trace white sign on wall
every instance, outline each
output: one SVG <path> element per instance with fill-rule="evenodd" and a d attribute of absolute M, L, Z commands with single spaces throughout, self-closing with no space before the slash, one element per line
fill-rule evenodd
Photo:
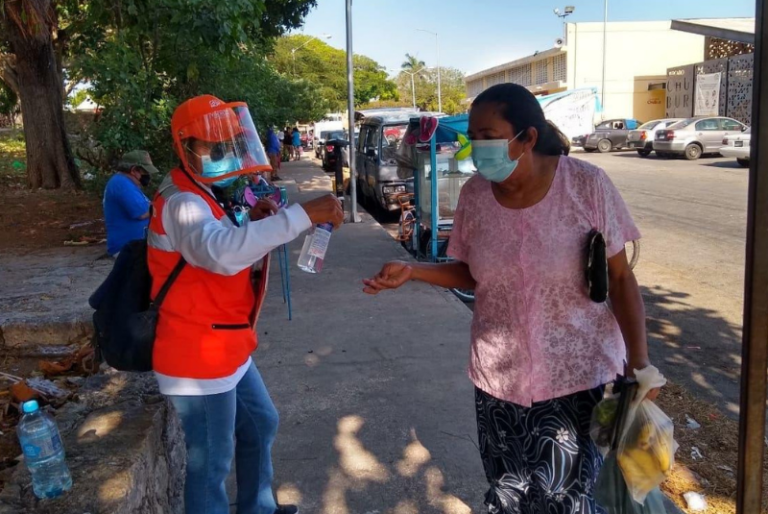
<path fill-rule="evenodd" d="M 695 97 L 694 116 L 719 116 L 719 104 L 721 81 L 721 72 L 709 74 L 701 74 L 696 77 Z"/>
<path fill-rule="evenodd" d="M 596 108 L 596 92 L 592 89 L 581 89 L 539 97 L 537 97 L 543 109 L 546 119 L 552 122 L 570 139 L 577 136 L 591 133 L 594 129 L 594 119 Z"/>

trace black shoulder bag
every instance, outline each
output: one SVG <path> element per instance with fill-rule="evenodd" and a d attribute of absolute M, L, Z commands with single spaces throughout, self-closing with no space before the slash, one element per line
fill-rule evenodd
<path fill-rule="evenodd" d="M 171 287 L 187 263 L 182 256 L 152 302 L 151 297 L 152 280 L 147 263 L 147 240 L 136 240 L 127 244 L 121 251 L 110 274 L 88 301 L 95 310 L 93 317 L 97 350 L 108 364 L 118 370 L 143 372 L 152 370 L 152 355 L 159 310 Z"/>
<path fill-rule="evenodd" d="M 602 233 L 597 230 L 592 230 L 588 237 L 587 252 L 586 279 L 590 298 L 593 302 L 600 303 L 607 301 L 609 289 L 609 278 L 607 256 L 606 243 Z"/>

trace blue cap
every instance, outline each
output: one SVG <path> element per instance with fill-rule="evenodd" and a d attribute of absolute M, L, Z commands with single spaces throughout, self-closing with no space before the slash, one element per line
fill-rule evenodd
<path fill-rule="evenodd" d="M 35 400 L 29 400 L 31 401 L 24 402 L 22 408 L 23 412 L 26 413 L 30 413 L 38 411 L 39 407 L 38 402 Z"/>

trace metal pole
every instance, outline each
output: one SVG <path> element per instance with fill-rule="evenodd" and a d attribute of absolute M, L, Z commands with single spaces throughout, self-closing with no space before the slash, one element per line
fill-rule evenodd
<path fill-rule="evenodd" d="M 441 82 L 440 58 L 439 43 L 439 37 L 437 33 L 435 33 L 436 40 L 437 62 L 437 69 L 438 91 L 438 112 L 442 112 Z"/>
<path fill-rule="evenodd" d="M 603 47 L 602 80 L 601 96 L 602 110 L 602 118 L 605 118 L 605 100 L 606 78 L 606 72 L 607 60 L 606 56 L 607 52 L 607 33 L 608 11 L 608 0 L 604 0 L 604 13 L 603 36 Z"/>
<path fill-rule="evenodd" d="M 412 100 L 413 108 L 416 109 L 415 90 L 415 84 L 414 79 L 415 73 L 409 73 L 411 77 L 412 89 Z"/>
<path fill-rule="evenodd" d="M 354 80 L 353 75 L 354 71 L 353 58 L 352 12 L 352 0 L 346 0 L 346 28 L 347 62 L 348 110 L 349 138 L 350 142 L 349 149 L 350 187 L 351 207 L 350 205 L 351 218 L 350 222 L 355 223 L 359 221 L 357 210 L 357 193 L 356 189 L 357 183 L 355 156 L 356 152 L 354 137 L 355 116 L 354 97 Z"/>
<path fill-rule="evenodd" d="M 757 141 L 751 148 L 749 183 L 743 332 L 739 432 L 739 453 L 737 479 L 737 514 L 757 513 L 761 511 L 767 385 L 766 374 L 768 367 L 768 150 L 762 151 L 768 143 L 768 131 L 761 130 L 768 125 L 768 37 L 768 11 L 765 0 L 756 0 L 756 29 L 753 80 L 752 137 Z"/>

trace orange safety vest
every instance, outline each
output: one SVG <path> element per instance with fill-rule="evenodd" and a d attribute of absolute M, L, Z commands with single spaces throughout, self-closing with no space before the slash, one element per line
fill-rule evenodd
<path fill-rule="evenodd" d="M 176 279 L 160 308 L 153 354 L 153 367 L 155 371 L 173 377 L 204 379 L 222 378 L 232 375 L 257 347 L 255 325 L 266 292 L 269 260 L 266 255 L 259 270 L 248 268 L 232 276 L 221 275 L 187 264 Z M 179 168 L 171 172 L 171 184 L 164 184 L 153 200 L 153 213 L 148 232 L 148 264 L 152 279 L 152 299 L 156 296 L 181 257 L 180 253 L 173 249 L 162 223 L 163 208 L 170 197 L 181 192 L 193 193 L 204 199 L 218 220 L 227 214 L 214 198 Z"/>

